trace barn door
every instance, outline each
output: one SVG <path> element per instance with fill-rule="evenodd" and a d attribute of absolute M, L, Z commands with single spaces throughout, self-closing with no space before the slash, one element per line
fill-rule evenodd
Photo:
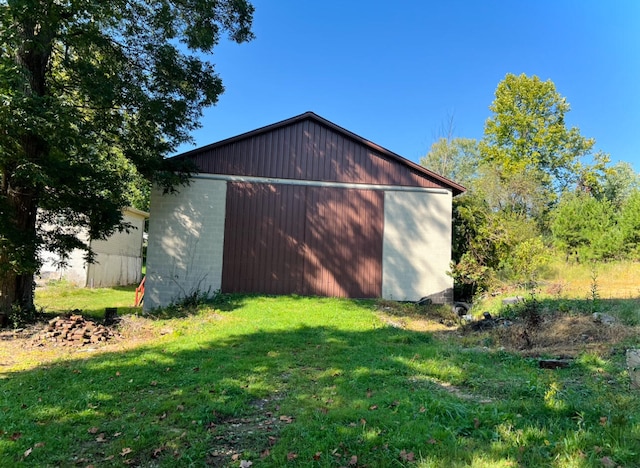
<path fill-rule="evenodd" d="M 227 192 L 222 287 L 223 292 L 250 292 L 272 294 L 292 294 L 349 297 L 380 297 L 382 284 L 382 271 L 383 193 L 378 191 L 292 185 L 276 185 L 229 182 Z"/>

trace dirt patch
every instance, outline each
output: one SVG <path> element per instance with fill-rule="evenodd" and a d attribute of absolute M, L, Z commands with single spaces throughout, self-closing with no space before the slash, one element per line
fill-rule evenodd
<path fill-rule="evenodd" d="M 208 425 L 213 435 L 212 446 L 207 456 L 207 466 L 220 467 L 227 467 L 233 462 L 242 461 L 241 457 L 245 452 L 261 459 L 270 456 L 270 448 L 277 442 L 279 433 L 284 426 L 293 422 L 294 418 L 287 415 L 278 415 L 271 411 L 266 410 L 266 407 L 272 406 L 276 400 L 281 399 L 280 394 L 272 398 L 257 400 L 252 405 L 257 412 L 253 415 L 241 418 L 229 417 L 218 417 Z"/>
<path fill-rule="evenodd" d="M 468 324 L 463 324 L 460 318 L 441 307 L 435 308 L 420 308 L 414 305 L 402 304 L 395 305 L 389 301 L 378 305 L 377 312 L 379 319 L 389 326 L 413 331 L 458 336 L 470 345 L 489 346 L 531 357 L 547 356 L 562 357 L 573 357 L 586 352 L 607 355 L 616 350 L 626 341 L 640 337 L 640 327 L 629 327 L 617 321 L 611 324 L 601 320 L 595 320 L 591 314 L 571 314 L 556 312 L 547 312 L 541 315 L 535 326 L 523 318 L 514 318 L 509 320 L 498 318 L 486 326 L 482 326 L 482 319 Z"/>
<path fill-rule="evenodd" d="M 119 339 L 94 343 L 87 345 L 72 346 L 52 341 L 44 341 L 40 338 L 48 331 L 49 323 L 42 323 L 15 330 L 5 330 L 0 332 L 0 373 L 11 371 L 19 371 L 68 359 L 78 359 L 102 353 L 124 351 L 132 349 L 157 339 L 165 333 L 164 329 L 155 327 L 152 320 L 146 318 L 129 315 L 120 318 L 119 322 L 109 328 Z"/>
<path fill-rule="evenodd" d="M 495 328 L 489 332 L 496 340 L 499 345 L 510 351 L 516 351 L 527 356 L 536 356 L 547 355 L 573 357 L 585 352 L 591 352 L 602 355 L 608 354 L 621 343 L 634 337 L 640 336 L 640 330 L 636 327 L 629 327 L 619 323 L 607 324 L 595 321 L 591 315 L 575 315 L 553 314 L 544 317 L 537 327 L 530 327 L 520 320 L 514 321 L 511 326 Z"/>

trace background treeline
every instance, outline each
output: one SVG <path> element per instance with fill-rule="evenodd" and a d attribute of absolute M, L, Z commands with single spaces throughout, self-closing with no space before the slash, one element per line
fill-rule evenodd
<path fill-rule="evenodd" d="M 574 262 L 623 260 L 640 260 L 640 177 L 629 163 L 610 164 L 609 154 L 594 151 L 595 140 L 583 137 L 577 128 L 566 126 L 565 118 L 570 109 L 566 99 L 557 92 L 553 83 L 524 75 L 509 75 L 498 84 L 482 140 L 454 137 L 452 120 L 440 139 L 433 144 L 421 164 L 466 186 L 469 191 L 454 199 L 453 254 L 452 273 L 460 292 L 466 296 L 489 289 L 499 281 L 515 282 L 525 285 L 535 282 L 550 260 L 559 257 Z"/>

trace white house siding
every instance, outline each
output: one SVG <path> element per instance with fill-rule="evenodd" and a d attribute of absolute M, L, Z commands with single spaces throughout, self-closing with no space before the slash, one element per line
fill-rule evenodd
<path fill-rule="evenodd" d="M 146 286 L 144 304 L 144 309 L 148 310 L 177 301 L 195 292 L 212 292 L 219 289 L 221 285 L 226 195 L 226 181 L 201 179 L 192 179 L 189 186 L 180 187 L 177 194 L 165 195 L 159 190 L 153 190 L 151 197 L 151 206 L 154 214 L 150 219 Z"/>
<path fill-rule="evenodd" d="M 427 296 L 437 303 L 451 302 L 453 296 L 453 279 L 445 273 L 450 270 L 451 248 L 451 217 L 452 197 L 451 192 L 399 191 L 387 191 L 385 195 L 384 214 L 382 293 L 384 298 L 401 301 L 410 300 L 414 301 Z"/>
<path fill-rule="evenodd" d="M 116 232 L 106 240 L 90 240 L 86 229 L 76 229 L 64 228 L 71 232 L 75 232 L 79 239 L 90 245 L 96 255 L 94 264 L 87 264 L 84 250 L 76 249 L 70 252 L 63 268 L 60 264 L 60 257 L 56 252 L 45 251 L 41 252 L 42 265 L 38 276 L 43 279 L 64 279 L 75 285 L 82 287 L 107 287 L 140 283 L 141 278 L 142 262 L 142 244 L 145 220 L 149 214 L 134 208 L 125 208 L 122 213 L 124 221 L 132 225 L 130 231 Z M 48 230 L 60 229 L 57 225 L 46 225 L 42 228 Z"/>
<path fill-rule="evenodd" d="M 96 255 L 96 263 L 88 265 L 88 270 L 86 276 L 86 287 L 103 287 L 136 284 L 140 282 L 142 269 L 142 245 L 146 213 L 133 209 L 128 209 L 123 212 L 123 220 L 132 226 L 128 231 L 116 232 L 106 240 L 95 240 L 90 243 Z"/>
<path fill-rule="evenodd" d="M 83 287 L 86 285 L 87 273 L 87 263 L 85 259 L 85 252 L 78 249 L 74 249 L 69 253 L 68 257 L 65 261 L 65 266 L 61 268 L 59 254 L 49 251 L 45 251 L 41 253 L 42 264 L 38 276 L 44 280 L 61 280 L 63 279 L 76 286 Z M 77 234 L 78 238 L 82 241 L 88 243 L 89 241 L 87 233 L 83 230 Z M 58 229 L 55 226 L 47 225 L 42 228 L 48 230 Z"/>

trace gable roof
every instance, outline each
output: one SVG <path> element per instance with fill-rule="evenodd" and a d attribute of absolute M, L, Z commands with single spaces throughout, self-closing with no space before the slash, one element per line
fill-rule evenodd
<path fill-rule="evenodd" d="M 382 147 L 312 112 L 308 111 L 297 116 L 278 122 L 229 138 L 201 147 L 179 154 L 175 158 L 195 159 L 214 153 L 221 148 L 248 140 L 306 121 L 310 121 L 328 129 L 354 142 L 367 148 L 373 152 L 404 167 L 413 173 L 438 182 L 443 187 L 451 190 L 454 196 L 466 191 L 465 187 L 451 180 Z"/>

